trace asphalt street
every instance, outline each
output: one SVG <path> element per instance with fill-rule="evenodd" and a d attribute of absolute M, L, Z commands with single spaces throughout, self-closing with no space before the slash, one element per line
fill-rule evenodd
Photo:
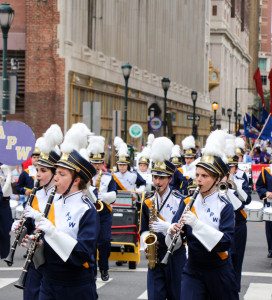
<path fill-rule="evenodd" d="M 242 288 L 240 295 L 240 299 L 253 300 L 267 300 L 272 298 L 272 259 L 267 258 L 267 248 L 265 236 L 265 226 L 264 222 L 248 222 L 248 234 L 247 245 L 243 267 Z M 114 300 L 131 299 L 147 299 L 146 290 L 146 284 L 147 264 L 143 254 L 142 259 L 136 270 L 129 270 L 127 264 L 117 268 L 114 262 L 110 262 L 110 280 L 105 283 L 98 279 L 97 284 L 99 299 L 110 299 Z M 0 300 L 16 300 L 23 299 L 22 292 L 13 286 L 20 274 L 20 268 L 22 267 L 24 260 L 23 258 L 24 250 L 20 247 L 16 253 L 15 258 L 15 264 L 11 267 L 7 267 L 6 262 L 0 261 Z M 257 196 L 254 194 L 253 199 L 257 200 Z"/>

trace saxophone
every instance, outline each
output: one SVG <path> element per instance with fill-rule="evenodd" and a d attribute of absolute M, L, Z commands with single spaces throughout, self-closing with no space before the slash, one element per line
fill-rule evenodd
<path fill-rule="evenodd" d="M 95 186 L 97 189 L 99 193 L 101 180 L 103 173 L 103 171 L 101 170 L 100 169 L 98 175 Z M 104 206 L 103 202 L 101 200 L 97 199 L 96 204 L 95 202 L 96 210 L 99 212 L 103 210 Z"/>
<path fill-rule="evenodd" d="M 154 269 L 158 261 L 157 252 L 157 236 L 152 229 L 152 222 L 157 221 L 157 217 L 156 200 L 156 192 L 155 194 L 152 198 L 152 205 L 149 211 L 149 233 L 144 240 L 144 242 L 147 246 L 146 251 L 145 249 L 146 255 L 146 257 L 148 261 L 148 266 L 150 269 Z"/>

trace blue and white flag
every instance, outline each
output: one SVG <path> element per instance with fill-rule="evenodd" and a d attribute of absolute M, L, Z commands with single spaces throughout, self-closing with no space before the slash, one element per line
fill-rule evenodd
<path fill-rule="evenodd" d="M 256 128 L 252 126 L 252 121 L 250 115 L 246 113 L 244 117 L 244 134 L 247 138 L 251 138 L 256 139 L 258 137 L 258 133 L 259 133 L 257 129 Z"/>
<path fill-rule="evenodd" d="M 272 142 L 272 118 L 270 114 L 266 121 L 266 123 L 265 123 L 260 135 L 259 139 L 262 140 L 270 140 L 268 141 Z"/>

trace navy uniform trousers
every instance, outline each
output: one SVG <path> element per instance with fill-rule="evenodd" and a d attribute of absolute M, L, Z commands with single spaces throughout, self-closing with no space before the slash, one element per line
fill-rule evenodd
<path fill-rule="evenodd" d="M 231 257 L 237 280 L 237 285 L 240 292 L 241 286 L 241 277 L 242 267 L 244 256 L 246 246 L 247 236 L 247 226 L 246 222 L 237 222 L 235 226 L 234 238 L 233 245 L 231 249 Z"/>
<path fill-rule="evenodd" d="M 99 253 L 99 258 L 98 263 L 99 269 L 104 271 L 108 271 L 109 268 L 108 259 L 110 255 L 111 249 L 111 232 L 112 218 L 112 214 L 108 209 L 104 203 L 104 210 L 99 213 L 100 223 L 100 230 L 98 238 L 97 246 Z"/>
<path fill-rule="evenodd" d="M 10 249 L 10 232 L 12 224 L 12 215 L 10 206 L 9 202 L 9 198 L 6 198 L 1 195 L 3 194 L 0 194 L 0 258 L 2 259 L 7 257 L 9 253 Z"/>
<path fill-rule="evenodd" d="M 230 260 L 228 260 L 225 265 L 215 268 L 212 267 L 208 269 L 202 269 L 187 262 L 185 266 L 182 274 L 181 289 L 180 296 L 181 294 L 180 300 L 240 300 L 237 292 L 236 277 Z"/>
<path fill-rule="evenodd" d="M 167 265 L 157 264 L 154 269 L 148 269 L 147 280 L 148 299 L 151 300 L 166 300 L 164 299 L 179 300 L 180 298 L 180 288 L 182 269 L 185 264 L 186 260 L 186 251 L 184 246 L 175 251 L 169 258 Z M 181 299 L 187 299 L 186 297 Z"/>
<path fill-rule="evenodd" d="M 76 300 L 74 299 L 83 300 L 96 300 L 97 298 L 96 287 L 94 282 L 91 282 L 86 284 L 75 286 L 56 285 L 55 283 L 51 282 L 50 281 L 43 278 L 41 285 L 39 297 L 39 300 Z"/>
<path fill-rule="evenodd" d="M 42 278 L 42 274 L 39 270 L 36 270 L 33 264 L 31 264 L 27 274 L 25 286 L 23 293 L 24 300 L 37 300 L 39 299 L 39 295 Z"/>

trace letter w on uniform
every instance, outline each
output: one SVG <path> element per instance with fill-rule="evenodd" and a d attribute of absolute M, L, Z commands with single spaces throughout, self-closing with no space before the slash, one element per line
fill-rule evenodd
<path fill-rule="evenodd" d="M 69 222 L 69 227 L 75 228 L 74 227 L 76 223 L 72 222 Z"/>

